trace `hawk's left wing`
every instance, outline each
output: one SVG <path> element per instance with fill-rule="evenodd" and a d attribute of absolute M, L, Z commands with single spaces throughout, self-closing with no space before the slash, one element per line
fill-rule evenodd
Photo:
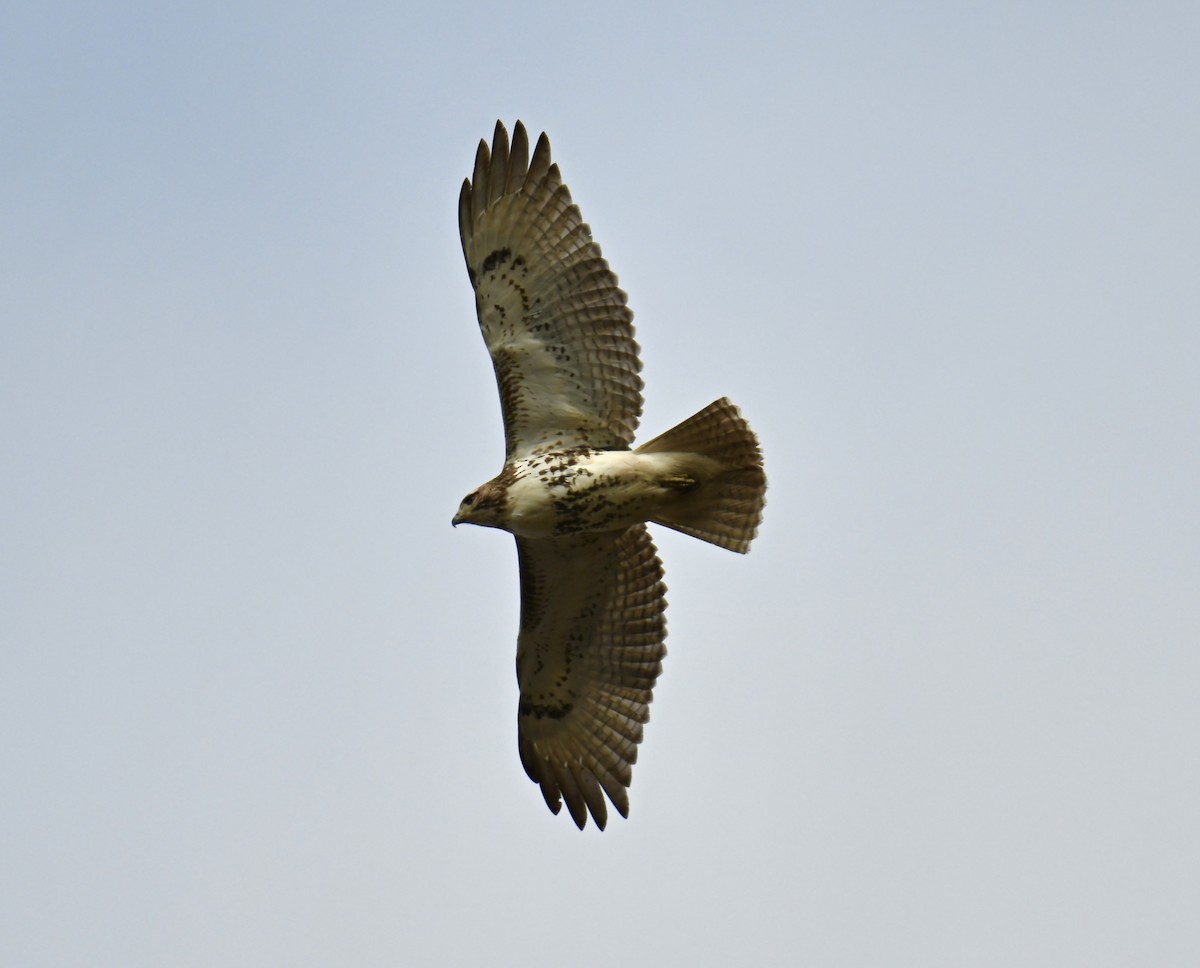
<path fill-rule="evenodd" d="M 579 446 L 625 449 L 631 444 L 641 411 L 640 361 L 626 298 L 551 160 L 549 141 L 542 133 L 530 159 L 527 133 L 520 121 L 515 125 L 511 147 L 503 124 L 497 123 L 491 149 L 481 140 L 472 177 L 464 182 L 459 200 L 459 225 L 464 255 L 475 294 L 478 318 L 496 373 L 505 425 L 507 461 L 548 450 Z"/>
<path fill-rule="evenodd" d="M 602 830 L 607 821 L 605 794 L 623 817 L 628 815 L 627 789 L 665 649 L 665 590 L 662 567 L 644 524 L 636 524 L 626 531 L 583 534 L 540 540 L 517 537 L 522 599 L 517 664 L 519 687 L 518 736 L 521 761 L 529 777 L 539 784 L 549 808 L 558 814 L 563 798 L 577 827 L 584 828 L 588 813 Z"/>

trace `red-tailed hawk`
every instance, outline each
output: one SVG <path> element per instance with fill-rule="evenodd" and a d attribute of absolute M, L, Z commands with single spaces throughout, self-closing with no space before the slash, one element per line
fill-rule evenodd
<path fill-rule="evenodd" d="M 628 815 L 627 789 L 665 649 L 663 569 L 644 522 L 662 525 L 745 554 L 761 520 L 766 482 L 756 437 L 732 403 L 722 398 L 657 438 L 631 449 L 642 406 L 639 353 L 625 296 L 550 159 L 549 139 L 542 133 L 530 158 L 526 129 L 518 121 L 511 141 L 498 121 L 491 147 L 480 141 L 472 176 L 462 184 L 458 225 L 480 324 L 498 382 L 507 444 L 504 469 L 464 499 L 452 521 L 499 528 L 515 534 L 520 570 L 521 609 L 517 656 L 519 753 L 525 771 L 540 787 L 551 812 L 558 813 L 563 799 L 580 830 L 590 813 L 600 830 L 607 824 L 605 794 L 623 817 Z"/>

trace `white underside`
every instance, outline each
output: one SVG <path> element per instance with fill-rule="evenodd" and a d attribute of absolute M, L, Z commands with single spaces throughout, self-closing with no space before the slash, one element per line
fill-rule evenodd
<path fill-rule="evenodd" d="M 508 526 L 513 533 L 529 538 L 544 538 L 557 534 L 562 517 L 555 507 L 580 492 L 595 492 L 615 514 L 606 519 L 602 530 L 620 530 L 653 517 L 653 509 L 672 496 L 656 482 L 677 472 L 685 460 L 695 456 L 669 453 L 641 454 L 631 451 L 602 451 L 579 458 L 573 467 L 559 475 L 545 475 L 545 470 L 555 458 L 551 455 L 531 458 L 516 463 L 517 477 L 508 490 Z"/>

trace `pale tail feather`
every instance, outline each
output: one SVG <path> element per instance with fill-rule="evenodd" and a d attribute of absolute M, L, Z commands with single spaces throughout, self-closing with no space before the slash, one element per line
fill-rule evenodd
<path fill-rule="evenodd" d="M 683 456 L 679 467 L 691 480 L 682 487 L 679 497 L 651 521 L 737 552 L 746 553 L 760 523 L 765 502 L 766 480 L 757 439 L 737 408 L 727 398 L 722 398 L 663 434 L 636 448 L 638 454 L 673 453 Z M 695 455 L 702 459 L 689 464 L 685 455 Z"/>

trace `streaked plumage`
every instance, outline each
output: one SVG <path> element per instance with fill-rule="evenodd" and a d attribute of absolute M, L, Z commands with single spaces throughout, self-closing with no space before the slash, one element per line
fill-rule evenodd
<path fill-rule="evenodd" d="M 741 553 L 747 551 L 761 518 L 766 482 L 756 438 L 735 407 L 723 398 L 649 443 L 630 449 L 642 408 L 639 352 L 625 298 L 550 158 L 549 140 L 542 133 L 530 157 L 526 130 L 518 121 L 510 145 L 505 127 L 497 123 L 491 148 L 481 140 L 472 176 L 464 182 L 459 203 L 460 234 L 482 332 L 496 371 L 506 436 L 506 461 L 501 473 L 465 498 L 453 520 L 501 528 L 516 536 L 522 602 L 517 654 L 519 750 L 523 766 L 556 814 L 564 801 L 581 830 L 589 814 L 602 830 L 607 821 L 606 797 L 624 817 L 628 815 L 628 786 L 665 649 L 663 570 L 644 522 L 658 523 Z"/>

